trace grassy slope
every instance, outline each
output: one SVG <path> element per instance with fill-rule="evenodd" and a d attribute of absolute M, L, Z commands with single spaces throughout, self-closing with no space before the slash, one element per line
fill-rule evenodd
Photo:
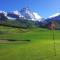
<path fill-rule="evenodd" d="M 9 28 L 0 26 L 0 31 L 5 32 L 7 33 L 1 34 L 0 35 L 1 40 L 2 38 L 5 39 L 7 38 L 21 40 L 27 39 L 32 40 L 28 43 L 24 43 L 16 44 L 0 44 L 0 60 L 60 60 L 60 36 L 59 38 L 60 34 L 60 31 L 55 31 L 55 36 L 56 44 L 56 48 L 57 56 L 54 56 L 53 43 L 52 37 L 53 39 L 52 35 L 52 31 L 48 30 L 44 29 L 46 30 L 41 29 L 37 29 L 29 31 L 31 30 L 27 29 L 29 30 L 23 30 L 19 29 L 15 28 L 17 29 L 11 28 Z"/>

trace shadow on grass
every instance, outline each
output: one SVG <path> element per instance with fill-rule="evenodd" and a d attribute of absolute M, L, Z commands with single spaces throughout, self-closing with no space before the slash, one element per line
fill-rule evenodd
<path fill-rule="evenodd" d="M 6 39 L 4 40 L 13 41 L 28 41 L 28 42 L 32 40 L 22 40 L 10 39 Z"/>
<path fill-rule="evenodd" d="M 0 43 L 4 44 L 5 43 L 16 43 L 21 44 L 30 43 L 31 40 L 22 40 L 10 39 L 0 39 Z"/>
<path fill-rule="evenodd" d="M 0 31 L 0 34 L 7 34 L 7 32 Z"/>
<path fill-rule="evenodd" d="M 3 41 L 8 42 L 29 42 L 32 41 L 28 39 L 22 40 L 10 39 L 0 39 L 1 42 L 5 42 Z"/>

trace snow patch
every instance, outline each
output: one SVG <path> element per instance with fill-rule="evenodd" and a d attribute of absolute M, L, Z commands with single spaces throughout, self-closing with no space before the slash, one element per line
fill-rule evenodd
<path fill-rule="evenodd" d="M 60 15 L 60 13 L 55 13 L 57 14 L 54 14 L 48 18 L 52 18 Z"/>
<path fill-rule="evenodd" d="M 37 14 L 39 13 L 33 12 L 34 15 L 36 19 L 40 19 L 43 18 L 39 15 Z"/>

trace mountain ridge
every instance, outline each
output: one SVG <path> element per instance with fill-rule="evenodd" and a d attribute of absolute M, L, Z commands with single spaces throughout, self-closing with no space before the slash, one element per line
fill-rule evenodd
<path fill-rule="evenodd" d="M 60 13 L 58 13 L 54 14 L 49 17 L 45 19 L 38 14 L 39 13 L 33 12 L 28 8 L 24 8 L 19 11 L 18 10 L 10 12 L 0 11 L 0 24 L 2 21 L 3 24 L 7 24 L 13 26 L 17 26 L 22 27 L 20 26 L 24 27 L 28 27 L 35 26 L 35 25 L 39 27 L 48 27 L 49 23 L 50 25 L 52 21 L 58 22 L 56 23 L 59 24 L 60 22 Z"/>
<path fill-rule="evenodd" d="M 42 19 L 42 18 L 38 13 L 34 12 L 33 12 L 28 8 L 24 8 L 19 11 L 18 10 L 10 12 L 0 11 L 1 14 L 2 12 L 5 16 L 6 17 L 9 19 L 12 19 L 13 20 L 17 18 L 17 16 L 20 18 L 31 20 L 36 21 L 41 21 Z M 9 14 L 10 14 L 10 15 L 9 16 Z M 14 15 L 14 16 L 13 17 L 13 15 Z"/>

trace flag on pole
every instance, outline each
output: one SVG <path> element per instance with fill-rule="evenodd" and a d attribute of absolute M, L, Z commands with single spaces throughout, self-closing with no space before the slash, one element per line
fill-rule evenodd
<path fill-rule="evenodd" d="M 51 28 L 53 31 L 56 27 L 55 23 L 53 21 L 51 24 Z"/>
<path fill-rule="evenodd" d="M 52 22 L 48 27 L 52 30 L 53 36 L 53 38 L 54 42 L 53 40 L 54 44 L 53 42 L 54 46 L 53 45 L 54 52 L 54 56 L 56 56 L 56 49 L 55 42 L 54 31 L 56 27 L 56 26 L 55 22 Z"/>
<path fill-rule="evenodd" d="M 56 26 L 55 22 L 51 22 L 48 26 L 49 29 L 55 30 Z"/>

